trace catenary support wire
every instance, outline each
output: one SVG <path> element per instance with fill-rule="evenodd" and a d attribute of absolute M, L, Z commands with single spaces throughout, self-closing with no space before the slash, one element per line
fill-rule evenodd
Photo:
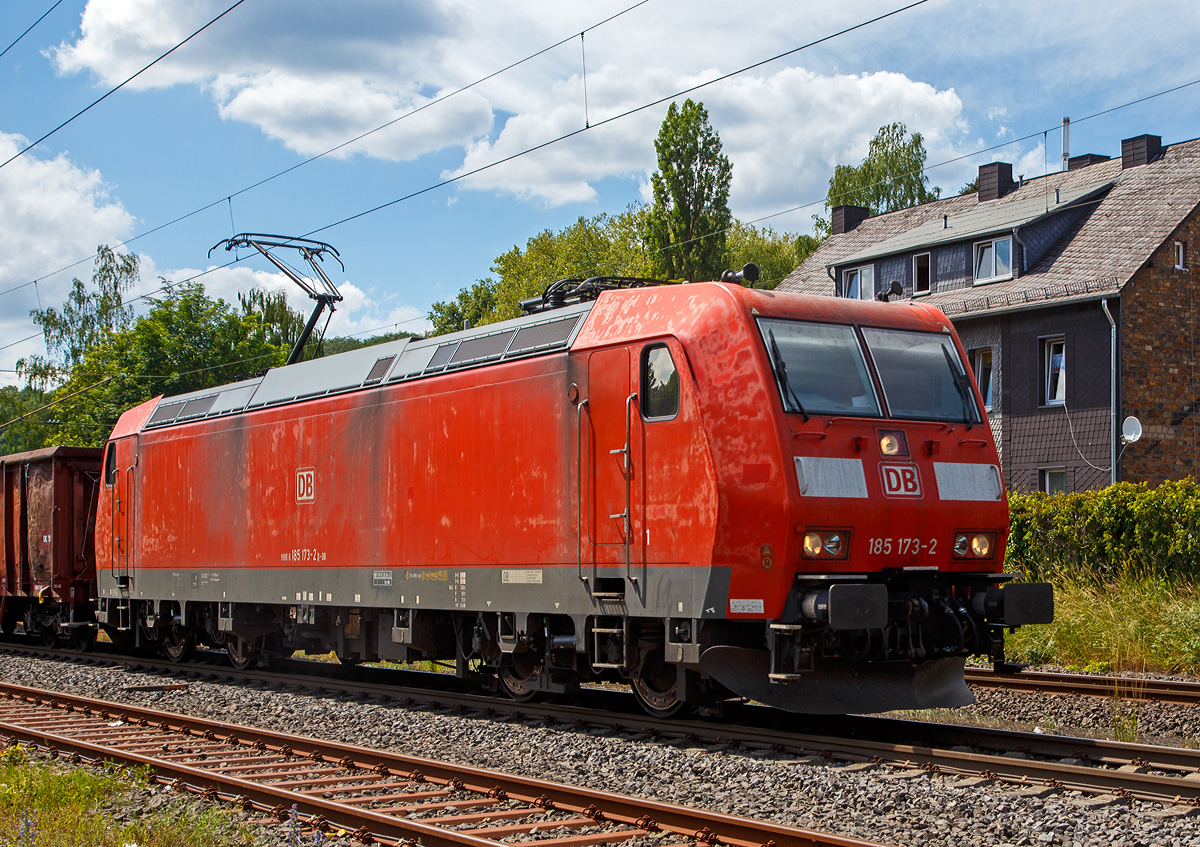
<path fill-rule="evenodd" d="M 136 78 L 189 42 L 194 38 L 241 5 L 246 0 L 237 0 L 232 5 L 181 41 L 138 71 L 79 111 L 2 163 L 0 163 L 1 169 L 47 139 Z"/>
<path fill-rule="evenodd" d="M 63 0 L 56 0 L 56 2 L 12 42 L 0 52 L 0 58 L 4 55 L 14 46 L 20 41 L 46 17 L 60 5 Z"/>

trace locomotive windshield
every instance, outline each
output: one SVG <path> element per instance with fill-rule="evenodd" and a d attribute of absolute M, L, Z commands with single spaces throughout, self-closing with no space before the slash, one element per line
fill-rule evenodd
<path fill-rule="evenodd" d="M 981 422 L 970 385 L 956 348 L 948 335 L 937 333 L 864 328 L 863 333 L 882 385 L 885 401 L 892 417 L 931 420 L 961 421 L 972 424 Z"/>
<path fill-rule="evenodd" d="M 880 417 L 879 406 L 859 343 L 851 326 L 759 318 L 758 324 L 771 360 L 785 411 L 803 414 L 833 414 L 872 417 Z"/>

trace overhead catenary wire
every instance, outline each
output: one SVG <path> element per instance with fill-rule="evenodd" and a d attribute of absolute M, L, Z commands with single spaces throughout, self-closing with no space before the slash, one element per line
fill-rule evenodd
<path fill-rule="evenodd" d="M 120 248 L 205 211 L 222 202 L 226 202 L 233 197 L 251 190 L 287 174 L 294 170 L 328 155 L 373 133 L 392 125 L 398 121 L 479 84 L 569 41 L 573 40 L 577 35 L 572 35 L 526 57 L 439 98 L 435 99 L 413 111 L 351 139 L 343 143 L 263 179 L 232 194 L 214 201 L 119 243 L 114 246 Z M 1134 100 L 1105 109 L 1075 120 L 1076 124 L 1099 117 L 1199 84 L 1200 77 L 1138 98 Z M 1043 133 L 1042 129 L 1023 136 L 963 154 L 923 168 L 920 172 L 924 172 L 1015 144 L 1035 137 Z M 95 253 L 44 275 L 33 281 L 16 285 L 0 292 L 1 296 L 32 285 L 37 281 L 49 278 L 95 258 Z M 794 206 L 747 222 L 745 223 L 757 223 L 817 205 L 823 202 L 826 198 Z M 613 20 L 644 4 L 650 0 L 643 0 L 587 28 L 578 34 L 582 39 L 582 34 Z M 422 191 L 398 199 L 380 208 L 397 203 L 410 198 L 418 193 L 424 193 L 472 174 L 472 172 L 432 186 Z M 747 69 L 759 66 L 812 45 L 804 45 L 793 50 L 751 66 Z M 527 152 L 532 152 L 547 145 L 543 144 L 508 158 L 514 158 Z M 553 143 L 580 133 L 577 131 L 546 143 Z M 876 18 L 848 29 L 854 29 L 872 23 Z M 887 14 L 893 15 L 910 7 L 904 7 Z M 661 100 L 640 108 L 644 109 L 665 101 Z M 339 221 L 324 228 L 329 228 L 347 221 Z M 505 159 L 484 167 L 491 167 L 509 159 Z M 711 233 L 697 238 L 711 237 Z M 841 33 L 836 33 L 826 39 L 835 37 Z M 716 80 L 701 84 L 699 88 Z M 687 89 L 684 93 L 696 89 Z M 584 129 L 591 129 L 590 125 Z M 614 120 L 618 115 L 608 121 Z M 368 214 L 376 209 L 363 214 Z"/>
<path fill-rule="evenodd" d="M 12 42 L 0 52 L 0 58 L 4 55 L 14 46 L 19 42 L 31 31 L 46 17 L 52 12 L 61 4 L 62 0 L 56 0 L 51 7 L 47 10 Z"/>
<path fill-rule="evenodd" d="M 783 52 L 709 79 L 591 124 L 563 134 L 487 164 L 456 175 L 405 195 L 305 233 L 302 237 L 307 237 L 358 219 L 495 167 L 505 163 L 662 104 L 794 54 L 879 22 L 929 2 L 929 0 L 915 0 L 910 3 Z"/>
<path fill-rule="evenodd" d="M 288 174 L 311 163 L 328 156 L 373 134 L 388 128 L 402 121 L 532 60 L 546 53 L 620 17 L 651 1 L 640 0 L 635 3 L 587 27 L 581 33 L 575 33 L 441 96 L 436 97 L 416 108 L 389 121 L 240 189 L 222 198 L 217 199 L 114 245 L 114 249 L 118 249 L 183 221 Z M 37 278 L 43 280 L 95 259 L 94 253 Z M 0 292 L 0 296 L 34 284 L 29 281 Z"/>
<path fill-rule="evenodd" d="M 893 15 L 928 1 L 926 0 L 919 0 L 919 2 L 913 3 L 872 19 L 845 29 L 833 34 L 761 61 L 732 72 L 702 83 L 667 97 L 659 99 L 632 110 L 610 117 L 596 126 L 602 125 L 653 106 L 703 87 L 744 72 L 770 62 L 820 43 L 829 39 Z M 478 172 L 534 151 L 578 134 L 585 130 L 576 130 L 575 132 L 569 133 L 506 158 L 474 170 L 440 182 L 421 190 L 357 214 L 325 226 L 306 234 L 310 235 L 331 228 L 395 204 L 402 201 L 464 178 Z M 1076 124 L 1118 111 L 1118 110 L 1142 103 L 1155 98 L 1181 90 L 1200 83 L 1200 78 L 1184 83 L 1143 96 L 1131 101 L 1099 111 L 1076 120 Z M 932 169 L 940 167 L 998 149 L 1035 137 L 1042 131 L 1038 131 L 1020 137 L 951 158 L 923 168 L 913 173 L 927 172 Z M 828 198 L 822 198 L 763 216 L 746 222 L 752 224 L 757 223 L 797 211 L 823 203 Z M 121 242 L 118 246 L 122 246 L 142 237 L 179 221 L 191 215 L 224 201 L 235 195 L 230 195 L 203 208 L 176 219 L 132 238 L 125 242 Z M 277 177 L 318 158 L 344 146 L 364 136 L 359 136 L 354 139 L 315 157 L 290 168 L 238 192 L 241 193 Z M 193 280 L 204 275 L 227 266 L 231 263 L 210 269 L 187 279 L 172 283 L 159 291 L 165 290 L 175 285 Z M 588 28 L 590 30 L 639 6 L 649 0 L 642 0 L 642 2 L 628 8 Z M 19 285 L 1 292 L 0 295 L 34 284 L 37 280 Z M 0 350 L 31 340 L 42 333 L 38 333 L 29 337 L 0 348 Z M 699 236 L 695 239 L 671 246 L 677 247 L 690 242 L 717 234 L 724 230 Z M 130 302 L 158 293 L 157 291 L 131 300 Z M 533 56 L 538 55 L 558 45 L 551 45 Z M 482 79 L 487 79 L 506 69 L 502 69 Z M 561 40 L 558 44 L 571 40 L 574 36 Z M 415 322 L 424 318 L 418 318 L 402 323 Z M 437 101 L 432 101 L 421 108 L 426 108 Z M 73 264 L 81 264 L 89 259 L 83 259 Z M 60 272 L 74 266 L 72 265 L 53 273 Z M 517 62 L 507 67 L 514 67 L 521 62 Z M 584 129 L 594 128 L 589 126 Z M 521 61 L 527 61 L 531 57 Z M 462 90 L 471 86 L 465 86 Z M 38 279 L 45 279 L 44 276 Z M 398 120 L 406 116 L 401 116 Z"/>
<path fill-rule="evenodd" d="M 237 0 L 233 4 L 181 41 L 136 72 L 64 121 L 54 128 L 0 164 L 1 169 L 41 143 L 106 99 L 111 95 L 170 55 L 244 3 L 247 0 Z"/>

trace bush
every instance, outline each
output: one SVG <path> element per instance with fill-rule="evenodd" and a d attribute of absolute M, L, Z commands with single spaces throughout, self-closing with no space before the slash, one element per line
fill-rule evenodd
<path fill-rule="evenodd" d="M 1200 484 L 1189 478 L 1164 482 L 1153 488 L 1145 484 L 1120 483 L 1098 490 L 1056 495 L 1010 493 L 1011 522 L 1005 569 L 1032 581 L 1091 580 L 1095 585 L 1156 577 L 1200 583 Z"/>

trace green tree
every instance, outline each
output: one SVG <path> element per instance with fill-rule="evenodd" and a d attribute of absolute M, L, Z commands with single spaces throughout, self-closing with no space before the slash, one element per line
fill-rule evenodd
<path fill-rule="evenodd" d="M 653 202 L 647 219 L 646 242 L 661 273 L 669 279 L 717 279 L 726 266 L 726 232 L 732 221 L 727 199 L 733 166 L 723 154 L 719 135 L 708 122 L 708 115 L 702 104 L 687 99 L 681 107 L 674 103 L 670 105 L 655 142 L 658 169 L 652 176 Z"/>
<path fill-rule="evenodd" d="M 58 389 L 55 396 L 64 397 L 98 383 L 102 384 L 55 407 L 54 416 L 63 422 L 52 435 L 52 442 L 97 446 L 103 444 L 121 412 L 158 395 L 175 395 L 228 383 L 285 362 L 288 349 L 271 343 L 258 316 L 242 314 L 223 300 L 210 298 L 199 283 L 178 286 L 161 298 L 153 299 L 148 313 L 136 320 L 131 328 L 117 332 L 85 350 L 67 382 Z"/>
<path fill-rule="evenodd" d="M 434 327 L 429 331 L 430 336 L 442 335 L 464 329 L 466 325 L 475 326 L 489 322 L 486 318 L 495 308 L 496 300 L 496 284 L 492 278 L 477 281 L 471 288 L 463 288 L 454 300 L 434 302 L 428 316 Z"/>
<path fill-rule="evenodd" d="M 238 299 L 243 316 L 256 318 L 262 328 L 268 343 L 290 350 L 299 338 L 307 321 L 307 316 L 289 306 L 287 302 L 287 295 L 284 289 L 269 291 L 259 288 L 253 288 L 245 293 L 238 292 Z"/>
<path fill-rule="evenodd" d="M 17 362 L 17 371 L 31 384 L 44 390 L 67 375 L 88 349 L 107 340 L 112 334 L 127 329 L 133 318 L 133 309 L 124 302 L 124 296 L 139 280 L 138 258 L 135 254 L 119 254 L 106 245 L 98 245 L 90 288 L 78 278 L 72 279 L 72 287 L 61 309 L 49 308 L 31 310 L 30 317 L 43 331 L 48 357 L 31 356 Z"/>
<path fill-rule="evenodd" d="M 23 388 L 8 385 L 0 389 L 0 425 L 9 424 L 0 429 L 0 456 L 37 449 L 51 439 L 54 425 L 48 421 L 46 414 L 31 414 L 50 401 L 50 393 L 28 385 Z"/>
<path fill-rule="evenodd" d="M 788 233 L 777 234 L 769 225 L 759 228 L 734 219 L 727 235 L 727 250 L 728 266 L 732 269 L 740 269 L 748 262 L 754 262 L 760 268 L 760 280 L 753 285 L 758 288 L 773 289 L 814 251 L 820 242 L 811 236 Z"/>
<path fill-rule="evenodd" d="M 594 276 L 652 276 L 655 270 L 642 240 L 648 210 L 644 205 L 632 204 L 623 212 L 614 216 L 602 213 L 593 217 L 581 217 L 574 223 L 557 232 L 546 230 L 528 239 L 524 248 L 516 246 L 495 259 L 491 268 L 494 275 L 460 291 L 455 299 L 434 303 L 429 314 L 433 327 L 429 335 L 439 335 L 463 329 L 464 320 L 475 326 L 521 316 L 520 301 L 541 295 L 549 283 L 566 278 L 588 278 Z"/>
<path fill-rule="evenodd" d="M 870 143 L 868 155 L 859 166 L 837 165 L 830 180 L 825 205 L 826 214 L 837 205 L 849 205 L 867 208 L 872 216 L 933 201 L 940 198 L 940 188 L 928 189 L 924 168 L 927 155 L 920 132 L 909 134 L 904 123 L 895 122 L 881 127 Z M 829 219 L 813 216 L 818 236 L 827 237 L 830 229 Z"/>
<path fill-rule="evenodd" d="M 962 187 L 959 192 L 960 195 L 976 192 L 978 191 L 978 176 L 976 176 Z"/>

